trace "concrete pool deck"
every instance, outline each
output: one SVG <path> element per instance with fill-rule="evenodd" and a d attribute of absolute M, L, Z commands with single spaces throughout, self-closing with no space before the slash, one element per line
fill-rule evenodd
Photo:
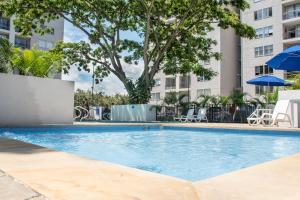
<path fill-rule="evenodd" d="M 11 139 L 0 138 L 0 169 L 6 173 L 30 187 L 29 191 L 37 191 L 50 199 L 94 200 L 98 199 L 109 200 L 251 200 L 300 200 L 300 194 L 299 189 L 300 185 L 300 154 L 265 163 L 198 182 L 191 182 L 153 173 L 143 171 L 105 162 L 88 159 L 62 152 L 57 151 Z M 218 128 L 210 124 L 172 124 L 169 123 L 161 125 L 170 126 L 207 127 Z M 15 199 L 16 198 L 2 196 L 1 189 L 7 190 L 8 180 L 1 183 L 1 173 L 0 175 L 0 199 L 3 200 Z M 227 128 L 242 128 L 240 125 L 230 126 L 227 124 Z M 91 125 L 109 125 L 102 123 L 95 123 Z M 219 128 L 225 128 L 223 124 L 219 124 Z M 262 129 L 273 130 L 269 126 Z M 87 125 L 85 122 L 78 125 Z M 299 129 L 287 129 L 290 130 L 295 130 L 299 131 Z M 129 125 L 127 123 L 118 125 Z M 14 185 L 19 182 L 13 182 Z M 259 127 L 251 127 L 256 129 Z"/>

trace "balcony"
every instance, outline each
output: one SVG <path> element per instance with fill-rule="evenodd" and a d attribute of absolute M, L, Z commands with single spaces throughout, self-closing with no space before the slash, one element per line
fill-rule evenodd
<path fill-rule="evenodd" d="M 286 27 L 285 30 L 285 32 L 283 36 L 284 42 L 284 43 L 288 43 L 292 44 L 297 43 L 300 41 L 300 25 L 296 25 L 294 26 Z"/>
<path fill-rule="evenodd" d="M 10 30 L 10 19 L 9 18 L 1 17 L 0 15 L 0 29 L 9 30 Z"/>
<path fill-rule="evenodd" d="M 283 20 L 293 19 L 294 18 L 300 17 L 300 9 L 295 9 L 297 10 L 290 10 L 283 13 Z"/>
<path fill-rule="evenodd" d="M 284 39 L 291 39 L 300 37 L 300 29 L 294 29 L 287 31 L 288 32 L 284 35 Z"/>

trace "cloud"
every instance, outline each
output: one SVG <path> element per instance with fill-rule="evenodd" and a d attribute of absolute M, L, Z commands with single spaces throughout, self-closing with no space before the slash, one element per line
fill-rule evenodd
<path fill-rule="evenodd" d="M 77 67 L 72 67 L 68 74 L 63 74 L 61 79 L 66 80 L 75 81 L 75 90 L 80 89 L 87 91 L 87 90 L 91 90 L 92 84 L 92 74 L 85 71 L 78 71 Z M 115 75 L 111 73 L 108 77 L 104 78 L 102 82 L 96 85 L 95 86 L 95 92 L 103 92 L 108 95 L 122 94 L 126 94 L 126 92 L 125 88 L 123 84 Z M 141 74 L 143 69 L 141 64 L 138 65 L 128 64 L 122 61 L 122 64 L 124 68 L 124 70 L 127 76 L 128 77 L 133 80 L 137 80 L 137 79 Z M 93 66 L 88 67 L 91 69 L 92 67 Z"/>
<path fill-rule="evenodd" d="M 65 22 L 64 37 L 64 41 L 67 42 L 75 42 L 84 41 L 88 41 L 88 39 L 87 35 L 86 35 L 79 29 L 75 27 L 70 23 L 66 21 Z"/>

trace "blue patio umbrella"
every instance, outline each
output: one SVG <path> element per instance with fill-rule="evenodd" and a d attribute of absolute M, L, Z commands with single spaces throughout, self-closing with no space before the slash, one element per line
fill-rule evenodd
<path fill-rule="evenodd" d="M 281 53 L 278 54 L 266 63 L 266 64 L 274 69 L 278 70 L 295 71 L 300 71 L 300 45 L 296 45 L 289 48 L 288 48 Z"/>
<path fill-rule="evenodd" d="M 246 82 L 249 84 L 264 86 L 291 86 L 292 84 L 293 83 L 285 82 L 286 81 L 275 76 L 267 75 L 263 75 L 265 76 L 258 77 L 248 81 Z"/>

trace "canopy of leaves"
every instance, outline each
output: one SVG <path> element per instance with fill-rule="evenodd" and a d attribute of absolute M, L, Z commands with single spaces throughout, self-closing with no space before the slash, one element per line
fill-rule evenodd
<path fill-rule="evenodd" d="M 213 51 L 213 46 L 216 45 L 216 41 L 208 37 L 207 33 L 211 31 L 217 26 L 224 29 L 232 27 L 239 36 L 251 38 L 255 36 L 255 31 L 246 24 L 241 23 L 237 10 L 244 10 L 249 6 L 246 0 L 157 0 L 73 0 L 8 0 L 0 2 L 0 9 L 8 16 L 15 15 L 15 25 L 21 28 L 23 34 L 31 34 L 35 32 L 42 34 L 54 31 L 43 26 L 46 22 L 62 17 L 88 36 L 89 41 L 76 44 L 61 44 L 57 47 L 57 51 L 64 51 L 68 66 L 76 64 L 79 69 L 87 69 L 90 64 L 96 65 L 98 76 L 103 77 L 110 73 L 115 74 L 123 83 L 128 92 L 133 103 L 146 103 L 150 97 L 150 91 L 153 85 L 153 78 L 158 71 L 162 70 L 168 74 L 184 74 L 190 72 L 204 76 L 208 79 L 215 75 L 213 71 L 202 66 L 202 62 L 211 58 L 217 59 L 221 58 L 220 52 Z M 136 64 L 142 61 L 144 68 L 141 77 L 135 82 L 128 78 L 124 69 L 124 62 Z M 132 39 L 124 37 L 125 33 L 134 33 L 139 35 L 139 39 Z"/>

